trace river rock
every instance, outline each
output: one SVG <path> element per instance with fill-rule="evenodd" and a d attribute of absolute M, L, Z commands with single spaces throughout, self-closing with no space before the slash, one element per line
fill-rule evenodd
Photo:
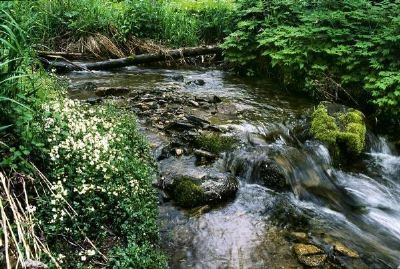
<path fill-rule="evenodd" d="M 101 97 L 110 96 L 121 95 L 129 93 L 129 89 L 128 88 L 120 87 L 100 87 L 96 89 L 95 93 L 96 95 Z"/>
<path fill-rule="evenodd" d="M 210 152 L 203 150 L 197 149 L 196 148 L 193 152 L 195 156 L 197 156 L 201 158 L 205 158 L 209 160 L 212 160 L 217 158 L 218 157 L 214 154 Z"/>
<path fill-rule="evenodd" d="M 200 106 L 199 103 L 193 100 L 189 100 L 188 102 L 195 107 L 199 107 Z"/>
<path fill-rule="evenodd" d="M 172 79 L 176 81 L 183 82 L 184 80 L 184 76 L 180 74 L 175 74 L 177 75 L 173 75 L 172 78 Z"/>
<path fill-rule="evenodd" d="M 158 186 L 167 191 L 175 202 L 182 207 L 187 208 L 192 208 L 203 205 L 216 203 L 227 200 L 235 195 L 238 189 L 239 183 L 238 179 L 229 173 L 222 173 L 200 167 L 196 167 L 191 164 L 184 167 L 176 167 L 175 164 L 182 166 L 186 159 L 183 159 L 183 163 L 173 162 L 167 162 L 169 168 L 167 171 L 163 171 L 163 175 Z M 183 155 L 181 158 L 186 158 Z"/>
<path fill-rule="evenodd" d="M 175 155 L 177 156 L 181 156 L 184 152 L 184 150 L 180 148 L 176 148 L 178 149 L 175 149 Z"/>
<path fill-rule="evenodd" d="M 197 126 L 201 128 L 207 128 L 210 123 L 210 122 L 206 120 L 196 116 L 190 115 L 184 117 L 192 124 Z"/>
<path fill-rule="evenodd" d="M 179 121 L 175 121 L 170 123 L 163 129 L 168 130 L 182 131 L 194 129 L 197 127 L 192 124 L 187 122 Z"/>
<path fill-rule="evenodd" d="M 97 87 L 97 85 L 95 83 L 91 82 L 86 82 L 82 84 L 69 89 L 72 91 L 94 91 Z"/>
<path fill-rule="evenodd" d="M 256 151 L 246 152 L 234 153 L 229 157 L 229 161 L 227 163 L 228 169 L 238 176 L 244 177 L 248 182 L 253 183 L 259 184 L 267 187 L 276 191 L 283 191 L 290 190 L 290 185 L 287 181 L 283 172 L 280 166 L 272 159 L 262 154 L 266 153 Z"/>
<path fill-rule="evenodd" d="M 301 263 L 307 266 L 314 267 L 322 266 L 325 262 L 327 258 L 327 256 L 324 252 L 323 250 L 316 246 L 311 244 L 304 244 L 300 243 L 294 245 L 293 249 L 300 263 Z"/>
<path fill-rule="evenodd" d="M 192 209 L 191 211 L 190 209 L 190 215 L 193 217 L 198 217 L 206 213 L 211 210 L 211 207 L 208 205 L 203 205 L 205 206 L 200 206 Z"/>
<path fill-rule="evenodd" d="M 215 95 L 210 99 L 211 100 L 208 102 L 212 103 L 216 103 L 214 104 L 218 103 L 221 103 L 222 101 L 223 100 L 219 97 Z"/>
<path fill-rule="evenodd" d="M 269 188 L 279 191 L 289 190 L 290 186 L 287 182 L 285 177 L 281 169 L 273 160 L 269 159 L 258 160 L 260 161 L 254 165 L 259 169 L 254 169 L 252 174 L 252 178 L 255 178 L 261 180 L 262 184 Z"/>
<path fill-rule="evenodd" d="M 28 259 L 22 262 L 22 264 L 23 268 L 32 269 L 39 269 L 39 268 L 43 269 L 47 269 L 48 267 L 47 265 L 40 261 Z"/>

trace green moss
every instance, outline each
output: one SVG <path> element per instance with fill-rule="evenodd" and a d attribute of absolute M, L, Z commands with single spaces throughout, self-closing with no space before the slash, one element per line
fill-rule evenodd
<path fill-rule="evenodd" d="M 201 205 L 204 201 L 204 191 L 199 185 L 195 183 L 192 179 L 183 177 L 184 178 L 175 179 L 172 192 L 174 200 L 181 206 L 187 208 L 192 208 Z"/>
<path fill-rule="evenodd" d="M 315 138 L 327 144 L 331 151 L 336 155 L 342 153 L 347 153 L 356 156 L 362 153 L 365 146 L 366 127 L 364 121 L 364 116 L 360 111 L 352 110 L 346 113 L 336 113 L 334 117 L 329 115 L 326 107 L 321 103 L 314 112 L 312 116 L 311 132 Z"/>
<path fill-rule="evenodd" d="M 221 135 L 216 133 L 205 133 L 198 137 L 196 141 L 196 145 L 202 149 L 210 152 L 216 154 L 218 154 L 225 151 L 231 150 L 234 146 L 237 141 L 235 138 Z"/>
<path fill-rule="evenodd" d="M 312 116 L 311 131 L 315 138 L 323 142 L 328 144 L 330 146 L 334 146 L 336 143 L 336 138 L 339 131 L 339 127 L 338 127 L 334 118 L 328 114 L 327 110 L 325 106 L 321 104 L 317 108 L 314 112 Z"/>

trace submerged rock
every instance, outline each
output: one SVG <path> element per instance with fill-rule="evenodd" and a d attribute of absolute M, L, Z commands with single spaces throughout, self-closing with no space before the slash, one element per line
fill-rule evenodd
<path fill-rule="evenodd" d="M 270 159 L 265 158 L 258 161 L 255 165 L 255 169 L 253 169 L 251 178 L 255 179 L 260 181 L 262 185 L 277 191 L 285 191 L 290 189 L 290 186 L 287 181 L 281 169 L 276 162 Z"/>
<path fill-rule="evenodd" d="M 288 229 L 303 230 L 309 230 L 310 226 L 310 221 L 313 217 L 312 211 L 307 211 L 296 206 L 292 204 L 289 198 L 284 196 L 281 196 L 276 199 L 273 207 L 270 213 L 270 219 L 277 225 Z"/>
<path fill-rule="evenodd" d="M 180 74 L 176 74 L 172 76 L 172 79 L 176 81 L 183 82 L 184 80 L 184 76 Z"/>
<path fill-rule="evenodd" d="M 312 114 L 311 133 L 316 139 L 327 144 L 332 154 L 338 157 L 354 157 L 360 155 L 363 151 L 365 147 L 366 125 L 364 119 L 364 115 L 360 111 L 340 105 L 330 103 L 326 102 L 322 102 Z"/>
<path fill-rule="evenodd" d="M 101 103 L 104 100 L 100 97 L 90 97 L 86 99 L 86 103 L 91 104 L 89 105 L 93 105 Z"/>
<path fill-rule="evenodd" d="M 289 237 L 297 241 L 302 242 L 306 242 L 308 240 L 308 236 L 307 233 L 303 232 L 291 232 L 289 235 Z"/>
<path fill-rule="evenodd" d="M 337 242 L 334 244 L 334 248 L 335 252 L 336 252 L 342 255 L 352 258 L 358 258 L 360 257 L 358 253 L 355 251 L 347 247 L 342 243 L 341 242 Z"/>
<path fill-rule="evenodd" d="M 320 266 L 324 264 L 327 259 L 327 255 L 325 254 L 323 250 L 316 246 L 311 244 L 304 244 L 300 243 L 294 245 L 293 249 L 300 263 L 301 263 L 307 266 L 314 267 Z"/>

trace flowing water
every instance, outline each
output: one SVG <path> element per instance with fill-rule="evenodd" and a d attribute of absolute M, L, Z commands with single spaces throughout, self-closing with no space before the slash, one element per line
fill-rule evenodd
<path fill-rule="evenodd" d="M 81 90 L 83 85 L 88 82 L 107 87 L 128 87 L 133 91 L 150 92 L 156 88 L 178 87 L 178 92 L 187 96 L 198 97 L 219 96 L 223 101 L 224 113 L 209 116 L 210 121 L 224 128 L 241 139 L 240 146 L 232 152 L 226 153 L 212 166 L 220 171 L 236 173 L 240 166 L 240 187 L 235 199 L 198 214 L 176 207 L 173 202 L 160 203 L 160 216 L 162 245 L 169 258 L 171 268 L 302 268 L 290 247 L 294 245 L 289 232 L 307 232 L 309 241 L 319 246 L 327 253 L 332 253 L 332 243 L 339 242 L 360 253 L 360 259 L 339 258 L 338 264 L 345 268 L 398 268 L 400 264 L 400 158 L 392 145 L 383 137 L 368 134 L 367 152 L 360 161 L 340 169 L 334 167 L 328 150 L 318 142 L 309 140 L 303 141 L 296 130 L 306 124 L 305 116 L 316 106 L 309 99 L 277 88 L 267 80 L 246 80 L 225 72 L 216 70 L 171 70 L 151 68 L 127 68 L 112 72 L 77 72 L 69 74 L 72 98 L 86 98 L 92 96 L 94 92 Z M 265 159 L 273 159 L 281 168 L 291 187 L 289 191 L 278 192 L 263 186 L 259 182 Z M 195 164 L 190 156 L 178 158 L 172 158 L 160 163 L 160 169 L 165 170 L 179 162 L 181 170 L 189 169 Z M 159 147 L 169 139 L 146 125 L 145 120 L 138 118 L 151 143 Z M 171 79 L 178 74 L 188 80 L 201 79 L 205 81 L 205 86 L 189 85 Z"/>

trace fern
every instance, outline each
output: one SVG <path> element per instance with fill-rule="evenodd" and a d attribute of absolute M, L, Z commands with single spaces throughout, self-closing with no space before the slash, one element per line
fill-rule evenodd
<path fill-rule="evenodd" d="M 338 88 L 324 84 L 334 82 L 356 98 L 360 96 L 370 96 L 367 101 L 376 105 L 377 111 L 396 115 L 400 113 L 399 99 L 400 45 L 400 0 L 375 2 L 364 0 L 349 0 L 339 1 L 325 0 L 319 1 L 275 0 L 259 1 L 239 0 L 243 8 L 237 12 L 238 21 L 235 32 L 228 36 L 223 45 L 225 58 L 240 70 L 247 69 L 256 70 L 260 74 L 270 70 L 279 76 L 285 84 L 308 91 L 315 95 L 322 90 Z"/>

